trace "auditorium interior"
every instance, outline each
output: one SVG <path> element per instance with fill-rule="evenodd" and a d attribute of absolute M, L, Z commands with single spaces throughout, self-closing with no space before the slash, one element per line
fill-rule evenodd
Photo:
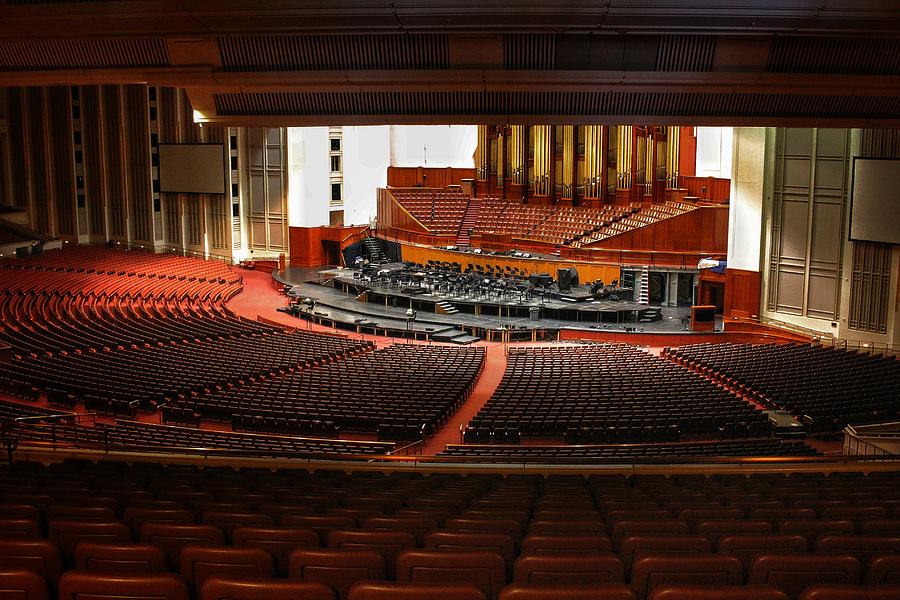
<path fill-rule="evenodd" d="M 777 2 L 586 0 L 373 0 L 335 1 L 0 0 L 0 442 L 0 595 L 17 600 L 798 600 L 899 600 L 900 587 L 900 7 L 895 0 L 784 0 Z"/>

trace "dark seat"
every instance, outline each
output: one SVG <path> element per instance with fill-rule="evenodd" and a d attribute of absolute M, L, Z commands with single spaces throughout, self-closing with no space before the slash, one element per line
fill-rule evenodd
<path fill-rule="evenodd" d="M 618 521 L 612 525 L 611 534 L 611 538 L 613 542 L 614 548 L 618 549 L 623 538 L 633 535 L 646 535 L 659 536 L 668 535 L 679 536 L 688 535 L 690 532 L 688 525 L 684 521 L 676 520 L 667 520 L 661 519 L 659 520 L 623 521 Z"/>
<path fill-rule="evenodd" d="M 476 586 L 466 583 L 430 583 L 408 582 L 382 582 L 368 581 L 354 584 L 351 588 L 349 594 L 349 600 L 419 600 L 423 599 L 436 600 L 485 600 L 484 593 Z"/>
<path fill-rule="evenodd" d="M 262 578 L 236 578 L 213 575 L 205 579 L 200 591 L 199 600 L 332 600 L 336 600 L 336 595 L 331 587 L 323 583 L 318 582 Z"/>
<path fill-rule="evenodd" d="M 805 589 L 799 600 L 895 600 L 900 597 L 900 585 L 874 586 L 863 586 L 828 584 L 812 585 Z"/>
<path fill-rule="evenodd" d="M 542 584 L 524 584 L 514 583 L 504 587 L 500 594 L 499 600 L 637 600 L 634 592 L 628 585 L 617 583 L 594 585 L 564 585 Z"/>
<path fill-rule="evenodd" d="M 157 546 L 165 552 L 171 565 L 180 565 L 180 554 L 183 547 L 190 545 L 213 546 L 221 546 L 225 544 L 224 532 L 218 527 L 204 524 L 153 523 L 145 523 L 140 530 L 140 542 Z"/>
<path fill-rule="evenodd" d="M 648 555 L 663 555 L 708 554 L 712 552 L 712 547 L 708 539 L 702 536 L 645 536 L 627 536 L 621 541 L 619 555 L 625 565 L 626 571 L 630 572 L 633 562 Z"/>
<path fill-rule="evenodd" d="M 475 584 L 485 595 L 488 600 L 495 600 L 506 581 L 506 565 L 503 557 L 494 552 L 480 551 L 404 550 L 397 558 L 397 581 L 405 581 L 425 583 L 448 583 L 469 582 Z"/>
<path fill-rule="evenodd" d="M 205 578 L 214 575 L 234 577 L 269 578 L 274 575 L 274 560 L 270 554 L 260 548 L 209 546 L 187 546 L 182 549 L 180 557 L 180 575 L 189 583 L 200 589 Z"/>
<path fill-rule="evenodd" d="M 388 577 L 392 578 L 395 571 L 396 557 L 403 549 L 416 548 L 416 541 L 412 534 L 408 532 L 387 530 L 336 530 L 330 532 L 327 537 L 327 544 L 328 548 L 349 549 L 364 549 L 376 551 L 384 558 Z"/>
<path fill-rule="evenodd" d="M 514 540 L 509 534 L 502 532 L 487 532 L 449 531 L 439 530 L 430 532 L 425 537 L 423 547 L 427 549 L 450 550 L 485 550 L 498 553 L 502 556 L 510 567 L 516 556 L 516 546 Z"/>
<path fill-rule="evenodd" d="M 59 600 L 121 600 L 126 597 L 130 600 L 190 600 L 191 596 L 187 584 L 178 576 L 166 573 L 150 574 L 122 574 L 70 571 L 61 576 L 59 587 Z"/>
<path fill-rule="evenodd" d="M 655 588 L 650 596 L 650 600 L 788 600 L 787 595 L 776 587 L 761 585 L 734 585 L 730 586 L 708 585 L 668 585 Z"/>
<path fill-rule="evenodd" d="M 132 541 L 130 529 L 123 523 L 118 522 L 84 521 L 49 521 L 48 526 L 48 538 L 57 543 L 65 561 L 70 564 L 74 562 L 75 547 L 80 542 L 86 541 L 104 543 L 128 543 Z"/>
<path fill-rule="evenodd" d="M 522 555 L 534 554 L 555 553 L 561 552 L 566 553 L 579 553 L 612 552 L 612 542 L 610 538 L 604 535 L 587 534 L 583 535 L 535 535 L 529 534 L 522 541 Z"/>
<path fill-rule="evenodd" d="M 721 537 L 728 535 L 750 534 L 761 535 L 771 534 L 773 531 L 773 527 L 768 521 L 756 520 L 721 520 L 719 521 L 705 521 L 697 525 L 697 533 L 706 536 L 715 546 Z"/>
<path fill-rule="evenodd" d="M 294 549 L 305 547 L 315 548 L 320 546 L 320 540 L 318 534 L 311 529 L 296 527 L 237 527 L 232 533 L 233 545 L 260 548 L 272 554 L 275 560 L 276 572 L 283 576 L 287 573 L 289 556 Z"/>
<path fill-rule="evenodd" d="M 0 539 L 0 563 L 3 569 L 14 570 L 23 570 L 35 573 L 55 584 L 62 572 L 62 560 L 57 544 L 45 539 L 34 539 L 12 540 Z"/>
<path fill-rule="evenodd" d="M 621 560 L 613 554 L 542 554 L 521 557 L 516 562 L 514 567 L 513 582 L 524 584 L 551 584 L 555 585 L 625 583 L 625 568 Z"/>
<path fill-rule="evenodd" d="M 822 583 L 859 584 L 861 579 L 861 568 L 858 559 L 848 555 L 763 555 L 756 558 L 752 564 L 748 577 L 748 583 L 773 585 L 785 591 L 792 600 L 798 599 L 802 591 L 810 585 Z"/>
<path fill-rule="evenodd" d="M 8 570 L 4 568 L 0 573 L 0 596 L 6 600 L 51 600 L 47 582 L 42 576 L 30 571 Z"/>
<path fill-rule="evenodd" d="M 895 585 L 900 584 L 900 555 L 896 554 L 873 556 L 869 562 L 865 582 L 870 585 L 884 585 L 888 584 Z"/>
<path fill-rule="evenodd" d="M 346 600 L 351 586 L 358 581 L 373 579 L 378 580 L 385 578 L 386 570 L 384 558 L 379 554 L 371 550 L 309 549 L 304 548 L 292 551 L 289 557 L 288 577 L 309 581 L 318 581 L 329 585 L 335 589 L 340 600 Z"/>
<path fill-rule="evenodd" d="M 800 535 L 727 535 L 718 539 L 717 552 L 730 554 L 738 558 L 742 563 L 746 572 L 748 572 L 753 561 L 757 556 L 764 554 L 793 554 L 806 552 L 807 542 L 806 538 Z"/>
<path fill-rule="evenodd" d="M 75 568 L 84 571 L 121 573 L 150 573 L 167 571 L 167 558 L 164 552 L 155 546 L 147 544 L 111 544 L 87 542 L 80 542 L 75 549 Z"/>
<path fill-rule="evenodd" d="M 859 560 L 864 570 L 872 556 L 884 554 L 900 553 L 900 536 L 872 536 L 832 535 L 819 538 L 815 549 L 818 554 L 842 554 L 854 556 Z"/>
<path fill-rule="evenodd" d="M 736 557 L 725 555 L 686 555 L 684 556 L 648 556 L 634 562 L 632 568 L 631 583 L 640 599 L 648 598 L 654 588 L 664 585 L 682 584 L 723 586 L 743 584 L 743 566 Z"/>

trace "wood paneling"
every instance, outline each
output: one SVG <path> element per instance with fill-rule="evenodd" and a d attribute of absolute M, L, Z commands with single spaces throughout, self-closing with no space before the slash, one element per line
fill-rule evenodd
<path fill-rule="evenodd" d="M 728 206 L 703 206 L 687 213 L 666 219 L 650 225 L 624 233 L 598 243 L 597 247 L 609 249 L 687 252 L 712 255 L 723 254 L 727 251 L 728 227 Z"/>
<path fill-rule="evenodd" d="M 729 201 L 730 197 L 730 179 L 723 178 L 707 177 L 680 176 L 679 181 L 680 187 L 687 190 L 686 196 L 700 198 L 698 199 L 716 203 L 724 203 Z"/>
<path fill-rule="evenodd" d="M 377 206 L 378 224 L 379 228 L 393 228 L 409 232 L 428 234 L 430 231 L 399 204 L 390 192 L 384 189 L 377 189 Z"/>
<path fill-rule="evenodd" d="M 684 176 L 693 177 L 696 172 L 696 149 L 697 145 L 696 132 L 695 127 L 679 127 L 679 143 L 680 147 L 679 158 L 679 175 Z"/>
<path fill-rule="evenodd" d="M 462 179 L 475 179 L 475 168 L 457 168 L 453 167 L 439 168 L 415 167 L 397 167 L 389 166 L 387 172 L 387 185 L 393 187 L 412 187 L 419 186 L 423 187 L 440 188 L 452 185 L 460 185 Z"/>
<path fill-rule="evenodd" d="M 290 227 L 290 266 L 315 267 L 324 266 L 334 263 L 333 257 L 329 257 L 329 251 L 322 242 L 331 242 L 332 246 L 342 250 L 346 247 L 360 241 L 368 226 L 333 227 L 329 226 L 322 226 L 318 227 Z"/>
<path fill-rule="evenodd" d="M 726 317 L 741 318 L 759 318 L 760 308 L 761 276 L 759 272 L 727 268 L 725 275 L 725 292 L 724 313 Z"/>

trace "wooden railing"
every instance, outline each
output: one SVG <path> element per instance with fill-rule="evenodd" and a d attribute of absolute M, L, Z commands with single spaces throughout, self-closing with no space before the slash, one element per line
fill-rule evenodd
<path fill-rule="evenodd" d="M 730 179 L 711 177 L 679 176 L 679 187 L 687 189 L 687 195 L 699 198 L 708 202 L 719 203 L 727 202 L 730 197 Z"/>

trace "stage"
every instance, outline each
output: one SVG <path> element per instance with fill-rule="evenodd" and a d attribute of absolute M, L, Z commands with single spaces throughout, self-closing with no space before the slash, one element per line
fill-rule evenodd
<path fill-rule="evenodd" d="M 288 290 L 293 304 L 284 311 L 303 319 L 359 333 L 461 343 L 469 343 L 479 338 L 497 341 L 546 341 L 558 339 L 560 330 L 665 333 L 686 333 L 685 320 L 691 309 L 683 307 L 661 307 L 659 321 L 641 322 L 635 320 L 642 311 L 658 309 L 629 301 L 572 301 L 553 299 L 534 300 L 530 303 L 483 298 L 462 298 L 430 293 L 412 293 L 396 289 L 386 289 L 354 277 L 352 269 L 333 269 L 319 270 L 289 267 L 284 272 L 274 271 L 273 278 Z M 459 311 L 449 314 L 444 313 L 448 304 Z M 406 312 L 411 308 L 415 311 L 415 319 L 409 319 Z"/>

